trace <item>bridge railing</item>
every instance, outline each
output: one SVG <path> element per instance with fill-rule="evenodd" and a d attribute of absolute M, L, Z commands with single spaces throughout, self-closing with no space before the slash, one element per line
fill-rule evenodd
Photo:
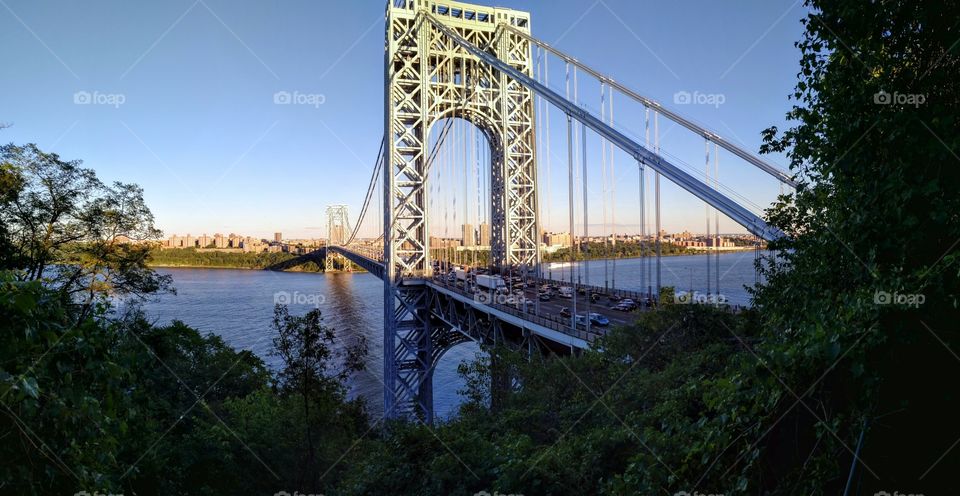
<path fill-rule="evenodd" d="M 570 324 L 570 319 L 552 315 L 537 314 L 531 311 L 527 311 L 508 305 L 484 302 L 483 305 L 511 315 L 532 323 L 560 332 L 566 335 L 580 339 L 590 343 L 594 342 L 597 338 L 603 336 L 603 332 L 587 332 L 584 326 L 578 326 L 575 330 Z M 467 298 L 475 299 L 476 293 L 460 288 L 446 280 L 445 276 L 437 276 L 430 281 L 435 284 Z M 527 308 L 533 309 L 532 305 Z"/>

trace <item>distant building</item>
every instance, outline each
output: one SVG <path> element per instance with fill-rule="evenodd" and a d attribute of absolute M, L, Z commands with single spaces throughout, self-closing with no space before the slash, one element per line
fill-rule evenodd
<path fill-rule="evenodd" d="M 548 232 L 543 235 L 543 243 L 548 246 L 560 246 L 567 247 L 572 245 L 572 239 L 570 233 L 564 232 L 558 233 L 552 232 Z"/>
<path fill-rule="evenodd" d="M 737 245 L 731 241 L 725 240 L 722 236 L 711 237 L 709 240 L 708 238 L 706 245 L 713 247 L 734 247 Z"/>
<path fill-rule="evenodd" d="M 461 237 L 462 241 L 461 245 L 465 247 L 472 247 L 476 245 L 476 234 L 474 228 L 472 224 L 463 224 L 461 227 Z"/>
<path fill-rule="evenodd" d="M 491 230 L 489 224 L 484 222 L 479 225 L 479 245 L 489 247 L 491 244 Z"/>
<path fill-rule="evenodd" d="M 280 232 L 275 232 L 274 235 L 274 241 L 278 243 L 282 241 L 282 233 Z"/>
<path fill-rule="evenodd" d="M 429 240 L 430 248 L 447 248 L 456 247 L 460 246 L 461 240 L 455 239 L 448 239 L 437 237 L 431 236 Z"/>

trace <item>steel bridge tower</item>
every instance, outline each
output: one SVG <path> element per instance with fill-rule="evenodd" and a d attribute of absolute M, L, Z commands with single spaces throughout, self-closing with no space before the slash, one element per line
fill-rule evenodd
<path fill-rule="evenodd" d="M 448 1 L 422 0 L 388 0 L 386 15 L 385 71 L 384 228 L 384 351 L 385 415 L 390 418 L 414 414 L 429 422 L 433 413 L 432 372 L 441 351 L 433 347 L 448 329 L 431 329 L 429 298 L 422 281 L 433 276 L 430 256 L 427 182 L 430 133 L 435 123 L 444 118 L 461 118 L 474 124 L 486 137 L 491 149 L 491 258 L 495 267 L 532 266 L 538 262 L 538 220 L 537 216 L 534 94 L 514 79 L 472 55 L 423 16 L 427 13 L 454 32 L 528 76 L 532 72 L 531 44 L 523 34 L 530 34 L 530 16 L 527 12 Z M 498 28 L 502 23 L 514 27 L 518 32 Z"/>
<path fill-rule="evenodd" d="M 348 209 L 347 205 L 340 204 L 338 205 L 328 205 L 326 211 L 328 223 L 327 224 L 327 248 L 325 251 L 325 271 L 328 272 L 335 270 L 334 261 L 335 256 L 341 259 L 341 267 L 349 267 L 349 262 L 341 256 L 333 254 L 328 248 L 332 246 L 343 246 L 351 232 L 351 228 L 349 222 Z"/>

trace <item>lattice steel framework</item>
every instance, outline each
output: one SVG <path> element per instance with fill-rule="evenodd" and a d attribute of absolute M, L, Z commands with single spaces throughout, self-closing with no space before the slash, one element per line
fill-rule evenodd
<path fill-rule="evenodd" d="M 325 271 L 329 272 L 335 269 L 334 262 L 334 257 L 339 255 L 335 254 L 329 250 L 329 246 L 342 246 L 346 241 L 352 230 L 349 223 L 348 206 L 341 204 L 339 205 L 329 205 L 326 210 L 327 218 L 327 245 L 328 249 L 325 252 Z M 341 266 L 346 267 L 349 265 L 344 258 Z"/>
<path fill-rule="evenodd" d="M 428 421 L 432 418 L 432 373 L 435 343 L 446 330 L 431 328 L 430 300 L 422 281 L 432 275 L 429 245 L 428 192 L 427 184 L 430 130 L 442 118 L 462 118 L 474 124 L 485 135 L 491 148 L 491 259 L 496 266 L 533 266 L 537 261 L 538 226 L 536 196 L 535 118 L 533 94 L 521 84 L 467 52 L 426 19 L 431 17 L 527 76 L 532 73 L 531 44 L 521 35 L 497 27 L 506 23 L 527 34 L 531 28 L 529 13 L 447 1 L 420 0 L 389 0 L 386 15 L 385 83 L 384 248 L 384 310 L 385 314 L 384 347 L 385 413 L 390 417 L 416 414 Z"/>

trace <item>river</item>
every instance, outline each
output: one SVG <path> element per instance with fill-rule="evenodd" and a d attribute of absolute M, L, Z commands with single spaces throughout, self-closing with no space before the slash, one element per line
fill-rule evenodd
<path fill-rule="evenodd" d="M 275 333 L 271 326 L 273 305 L 277 299 L 289 301 L 291 313 L 301 314 L 317 305 L 322 310 L 325 324 L 335 329 L 339 345 L 351 343 L 360 336 L 366 338 L 369 348 L 366 370 L 355 375 L 350 382 L 350 396 L 365 398 L 371 414 L 376 419 L 382 415 L 382 290 L 382 281 L 369 274 L 325 274 L 221 269 L 180 269 L 164 268 L 157 271 L 172 276 L 178 294 L 158 296 L 145 303 L 143 308 L 149 318 L 162 325 L 177 319 L 201 331 L 218 334 L 230 345 L 239 349 L 249 349 L 264 359 L 271 368 L 278 367 L 278 360 L 270 354 Z M 435 370 L 434 385 L 435 410 L 438 417 L 448 417 L 454 414 L 461 401 L 458 391 L 464 385 L 457 373 L 457 364 L 476 357 L 480 350 L 475 343 L 465 343 L 447 352 Z M 742 285 L 752 285 L 754 280 L 753 251 L 720 254 L 721 292 L 731 304 L 748 304 L 749 298 Z M 692 289 L 706 292 L 706 255 L 662 257 L 662 285 L 673 285 L 682 290 Z M 642 259 L 617 260 L 615 276 L 617 287 L 640 291 L 647 285 L 640 280 Z M 605 263 L 601 259 L 584 263 L 592 285 L 604 286 Z M 558 279 L 565 278 L 570 269 L 546 263 L 542 274 Z M 606 274 L 613 277 L 611 264 L 606 264 Z"/>

